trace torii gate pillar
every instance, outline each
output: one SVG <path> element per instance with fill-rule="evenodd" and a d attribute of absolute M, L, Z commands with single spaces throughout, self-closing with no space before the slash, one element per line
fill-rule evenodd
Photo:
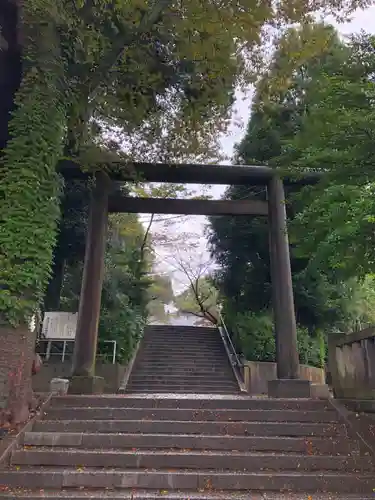
<path fill-rule="evenodd" d="M 268 184 L 269 223 L 270 245 L 271 276 L 273 297 L 273 306 L 276 342 L 277 379 L 269 382 L 268 393 L 270 397 L 293 398 L 311 397 L 311 382 L 300 379 L 299 360 L 292 280 L 287 225 L 284 188 L 282 180 L 276 176 L 272 176 Z"/>
<path fill-rule="evenodd" d="M 92 193 L 86 242 L 85 256 L 76 334 L 74 352 L 72 377 L 69 387 L 69 394 L 95 394 L 103 392 L 104 384 L 104 379 L 95 375 L 95 369 L 101 299 L 104 270 L 104 262 L 108 217 L 108 197 L 110 181 L 106 173 L 96 173 L 96 183 Z"/>

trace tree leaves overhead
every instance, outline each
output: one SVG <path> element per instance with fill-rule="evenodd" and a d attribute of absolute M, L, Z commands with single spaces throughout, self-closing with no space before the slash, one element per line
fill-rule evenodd
<path fill-rule="evenodd" d="M 300 131 L 292 140 L 287 141 L 280 156 L 277 161 L 279 165 L 290 165 L 297 170 L 310 169 L 325 171 L 326 180 L 312 189 L 305 190 L 304 195 L 305 203 L 301 205 L 302 210 L 295 222 L 295 232 L 300 231 L 301 226 L 310 228 L 301 249 L 318 266 L 325 262 L 349 276 L 362 276 L 375 270 L 374 237 L 374 218 L 375 208 L 373 198 L 375 176 L 373 167 L 375 156 L 373 131 L 375 127 L 375 37 L 363 34 L 350 40 L 347 46 L 347 58 L 334 74 L 320 73 L 310 97 L 309 113 L 304 116 Z"/>
<path fill-rule="evenodd" d="M 364 323 L 372 316 L 351 307 L 363 286 L 358 279 L 372 265 L 373 221 L 368 212 L 364 215 L 364 208 L 369 208 L 372 189 L 367 183 L 366 189 L 344 185 L 345 165 L 353 165 L 349 158 L 353 151 L 371 151 L 369 142 L 362 150 L 362 141 L 356 127 L 348 128 L 345 110 L 358 101 L 362 103 L 373 96 L 359 91 L 350 93 L 345 86 L 341 93 L 346 98 L 340 103 L 341 96 L 328 88 L 326 83 L 341 81 L 344 75 L 350 75 L 354 84 L 362 70 L 358 65 L 359 52 L 366 61 L 366 75 L 373 66 L 368 55 L 369 45 L 362 40 L 354 55 L 351 47 L 341 42 L 333 28 L 319 24 L 289 30 L 279 41 L 266 73 L 258 85 L 251 116 L 245 137 L 236 148 L 236 163 L 265 164 L 287 170 L 313 168 L 328 169 L 328 162 L 318 165 L 324 154 L 334 159 L 337 185 L 326 181 L 319 190 L 306 189 L 301 192 L 287 188 L 293 281 L 297 321 L 312 332 L 320 328 L 344 328 L 354 322 L 355 315 Z M 249 218 L 211 217 L 210 248 L 220 267 L 215 277 L 225 300 L 228 314 L 246 314 L 249 310 L 258 313 L 271 307 L 271 285 L 270 281 L 267 221 L 259 217 Z M 264 195 L 258 189 L 233 186 L 225 192 L 228 199 L 254 198 Z M 348 283 L 347 260 L 357 264 L 357 271 Z M 361 107 L 351 125 L 364 121 L 363 112 L 365 108 Z M 368 174 L 363 170 L 354 169 L 358 175 L 368 179 Z M 305 40 L 318 40 L 317 44 L 306 45 Z M 368 265 L 367 269 L 360 266 L 364 259 Z M 335 142 L 339 136 L 342 144 Z M 332 252 L 333 247 L 341 253 Z"/>
<path fill-rule="evenodd" d="M 239 1 L 187 0 L 183 3 L 170 0 L 110 0 L 91 0 L 79 1 L 63 0 L 55 10 L 56 22 L 66 63 L 66 84 L 73 99 L 69 127 L 77 130 L 82 121 L 88 123 L 89 117 L 108 133 L 119 126 L 125 133 L 119 143 L 125 142 L 133 157 L 141 159 L 151 147 L 154 158 L 185 158 L 202 151 L 210 155 L 215 152 L 217 131 L 226 131 L 235 87 L 259 76 L 264 59 L 267 55 L 266 47 L 275 27 L 279 29 L 298 21 L 307 21 L 313 12 L 326 10 L 344 14 L 359 6 L 364 6 L 371 2 L 353 0 L 304 2 L 300 0 L 271 3 L 264 1 L 243 0 Z M 88 135 L 77 131 L 78 141 L 85 143 Z"/>

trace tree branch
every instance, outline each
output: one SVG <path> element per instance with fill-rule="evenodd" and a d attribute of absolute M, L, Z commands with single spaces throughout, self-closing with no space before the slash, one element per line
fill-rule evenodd
<path fill-rule="evenodd" d="M 104 77 L 113 67 L 122 56 L 128 46 L 139 38 L 143 34 L 151 30 L 152 26 L 159 21 L 165 9 L 167 9 L 172 2 L 171 0 L 157 0 L 155 4 L 150 11 L 145 13 L 139 25 L 138 29 L 134 32 L 126 31 L 123 27 L 114 41 L 110 50 L 106 56 L 104 56 L 98 67 L 94 70 L 86 81 L 86 83 L 89 87 L 90 91 L 90 97 L 94 97 Z"/>
<path fill-rule="evenodd" d="M 206 318 L 211 322 L 216 325 L 217 324 L 217 320 L 209 311 L 205 306 L 200 297 L 198 288 L 194 288 L 192 285 L 192 290 L 194 294 L 197 304 L 200 309 L 202 314 Z M 196 282 L 198 287 L 198 279 Z"/>
<path fill-rule="evenodd" d="M 145 232 L 143 240 L 141 246 L 140 250 L 140 254 L 141 260 L 143 260 L 145 248 L 147 243 L 147 241 L 151 228 L 154 218 L 155 214 L 152 214 L 148 225 Z"/>

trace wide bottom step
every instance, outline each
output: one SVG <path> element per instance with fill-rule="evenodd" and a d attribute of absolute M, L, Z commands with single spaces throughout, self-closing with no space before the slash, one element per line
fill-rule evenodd
<path fill-rule="evenodd" d="M 147 391 L 155 390 L 159 392 L 175 392 L 196 394 L 197 393 L 207 393 L 208 389 L 204 387 L 200 388 L 197 386 L 184 386 L 180 388 L 177 386 L 172 386 L 167 383 L 163 384 L 150 386 L 145 384 L 131 384 L 128 390 L 131 390 L 137 392 L 140 390 Z M 221 387 L 219 386 L 210 388 L 212 393 L 223 394 L 230 394 L 235 393 L 240 390 L 234 386 L 226 387 Z"/>
<path fill-rule="evenodd" d="M 326 492 L 360 494 L 370 495 L 373 491 L 374 482 L 372 473 L 367 475 L 343 473 L 328 473 L 316 472 L 312 473 L 300 472 L 266 473 L 202 471 L 180 470 L 175 471 L 135 470 L 114 470 L 67 468 L 63 470 L 51 468 L 29 468 L 28 469 L 0 471 L 0 485 L 5 485 L 10 488 L 21 488 L 28 484 L 30 490 L 41 488 L 45 489 L 82 488 L 112 489 L 117 490 L 133 488 L 172 491 L 186 490 L 214 492 L 215 490 L 246 491 L 250 490 L 261 491 L 308 493 Z"/>
<path fill-rule="evenodd" d="M 57 451 L 39 448 L 15 451 L 12 457 L 12 465 L 23 466 L 81 467 L 84 463 L 86 468 L 91 467 L 104 467 L 122 470 L 125 468 L 155 469 L 159 468 L 165 470 L 175 469 L 237 471 L 250 472 L 271 470 L 280 471 L 318 471 L 327 473 L 329 471 L 372 471 L 372 462 L 366 457 L 330 456 L 320 456 L 286 453 L 224 452 L 220 452 L 154 450 L 109 450 L 103 449 L 79 450 L 72 448 L 61 448 Z"/>
<path fill-rule="evenodd" d="M 240 493 L 218 492 L 198 492 L 194 491 L 176 492 L 170 492 L 167 490 L 154 491 L 146 490 L 122 490 L 122 492 L 90 490 L 81 491 L 77 490 L 67 490 L 63 491 L 45 490 L 32 492 L 19 489 L 4 492 L 0 492 L 0 499 L 5 500 L 14 500 L 18 498 L 32 500 L 48 499 L 53 500 L 129 500 L 157 500 L 161 499 L 168 500 L 306 500 L 307 497 L 305 493 L 290 494 L 292 493 L 283 494 L 266 491 L 262 492 L 250 491 Z M 372 495 L 363 496 L 359 499 L 357 495 L 336 495 L 322 493 L 313 495 L 313 500 L 374 500 Z"/>

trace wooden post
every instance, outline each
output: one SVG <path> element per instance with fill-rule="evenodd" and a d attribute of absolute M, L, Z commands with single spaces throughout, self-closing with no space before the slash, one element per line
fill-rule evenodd
<path fill-rule="evenodd" d="M 93 393 L 102 392 L 103 380 L 95 375 L 95 366 L 97 346 L 102 287 L 104 274 L 104 261 L 106 242 L 108 215 L 108 205 L 109 179 L 105 173 L 96 173 L 96 183 L 91 196 L 90 210 L 86 243 L 85 256 L 80 299 L 77 328 L 74 351 L 73 368 L 73 375 L 69 389 L 69 393 Z"/>
<path fill-rule="evenodd" d="M 273 292 L 273 304 L 275 327 L 277 363 L 277 374 L 278 380 L 269 382 L 269 395 L 281 397 L 308 397 L 310 393 L 309 381 L 299 381 L 299 360 L 292 280 L 287 225 L 284 188 L 282 180 L 274 175 L 268 185 L 270 245 L 271 277 Z M 286 384 L 281 381 L 290 382 Z"/>

